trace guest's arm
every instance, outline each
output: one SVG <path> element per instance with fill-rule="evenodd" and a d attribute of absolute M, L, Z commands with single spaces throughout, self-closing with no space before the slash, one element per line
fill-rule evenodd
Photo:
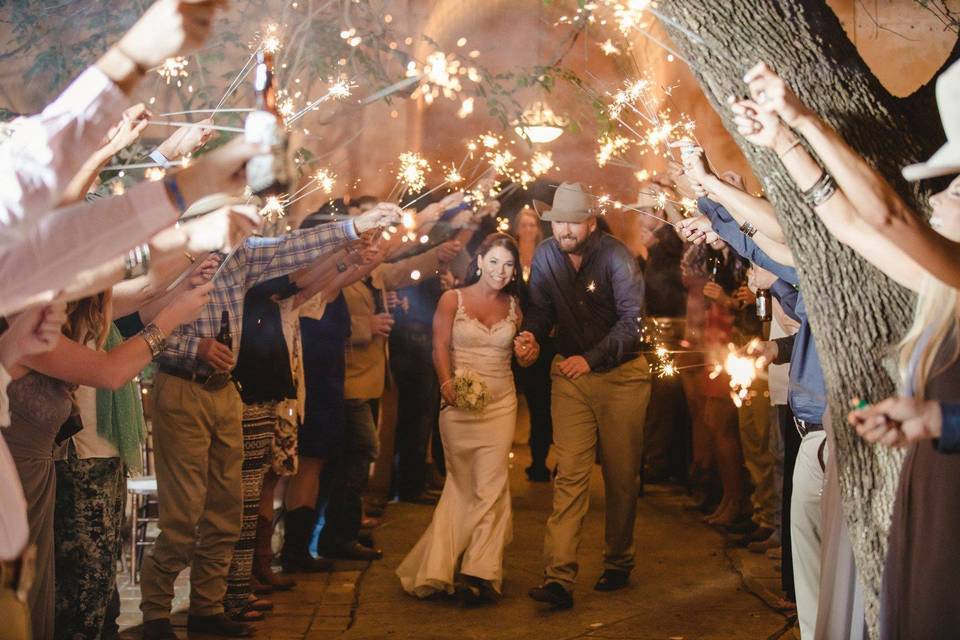
<path fill-rule="evenodd" d="M 741 102 L 740 106 L 775 118 L 804 138 L 837 184 L 837 193 L 828 204 L 841 194 L 844 211 L 839 203 L 830 211 L 816 210 L 833 233 L 847 231 L 851 236 L 846 240 L 836 237 L 869 260 L 867 243 L 877 243 L 876 235 L 882 237 L 888 246 L 893 245 L 907 261 L 903 266 L 900 259 L 890 259 L 890 248 L 882 252 L 884 266 L 894 268 L 889 272 L 882 266 L 876 266 L 906 287 L 919 281 L 908 273 L 918 265 L 951 286 L 960 286 L 960 269 L 956 257 L 960 251 L 960 244 L 950 240 L 935 231 L 910 208 L 880 173 L 853 150 L 838 133 L 798 99 L 779 77 L 763 62 L 750 69 L 746 77 L 754 100 Z M 785 166 L 801 189 L 808 187 L 819 177 L 819 167 L 810 168 L 811 158 L 801 144 L 786 151 L 793 141 L 788 135 L 782 137 L 777 149 Z M 868 228 L 873 231 L 865 240 L 858 240 L 856 236 L 863 236 Z M 765 96 L 761 105 L 755 101 L 759 95 Z M 828 224 L 824 214 L 837 220 Z M 849 227 L 856 222 L 855 233 Z M 808 175 L 815 171 L 811 180 Z"/>

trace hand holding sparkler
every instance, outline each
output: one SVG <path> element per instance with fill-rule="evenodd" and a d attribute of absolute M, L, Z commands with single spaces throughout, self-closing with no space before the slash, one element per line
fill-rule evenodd
<path fill-rule="evenodd" d="M 764 62 L 759 62 L 744 75 L 744 81 L 748 84 L 751 97 L 761 112 L 777 115 L 789 126 L 794 128 L 800 125 L 802 120 L 812 114 L 812 110 L 806 107 L 778 75 Z"/>
<path fill-rule="evenodd" d="M 706 216 L 701 214 L 681 220 L 677 225 L 678 232 L 681 238 L 696 245 L 700 245 L 706 243 L 711 245 L 719 239 L 719 235 L 713 230 L 712 224 Z"/>
<path fill-rule="evenodd" d="M 901 448 L 918 441 L 939 438 L 942 434 L 942 411 L 939 403 L 931 400 L 924 401 L 911 397 L 891 397 L 871 406 L 863 403 L 848 414 L 848 421 L 866 441 L 892 447 Z"/>
<path fill-rule="evenodd" d="M 748 344 L 741 348 L 738 355 L 742 357 L 755 358 L 757 368 L 764 368 L 773 362 L 778 355 L 779 350 L 778 345 L 775 341 L 765 340 L 751 340 Z"/>
<path fill-rule="evenodd" d="M 135 84 L 148 70 L 161 64 L 168 58 L 191 53 L 200 47 L 206 39 L 211 29 L 214 11 L 221 1 L 190 2 L 179 0 L 157 0 L 119 41 L 98 61 L 97 66 L 125 92 L 129 92 Z"/>
<path fill-rule="evenodd" d="M 215 193 L 239 193 L 246 187 L 245 166 L 247 161 L 256 155 L 269 152 L 269 148 L 256 144 L 247 143 L 241 138 L 237 138 L 212 152 L 203 155 L 198 161 L 173 176 L 185 204 L 192 204 L 204 196 Z"/>
<path fill-rule="evenodd" d="M 381 202 L 367 212 L 353 218 L 354 226 L 359 236 L 372 229 L 384 228 L 401 223 L 403 212 L 396 204 L 385 202 Z"/>
<path fill-rule="evenodd" d="M 706 163 L 702 148 L 698 147 L 685 147 L 682 155 L 684 171 L 684 174 L 689 181 L 697 197 L 702 197 L 708 195 L 705 184 L 713 175 Z"/>
<path fill-rule="evenodd" d="M 755 102 L 751 100 L 729 101 L 734 117 L 734 122 L 739 133 L 748 141 L 758 146 L 777 149 L 779 153 L 795 140 L 796 136 L 790 132 L 781 119 L 774 113 L 765 111 Z"/>
<path fill-rule="evenodd" d="M 169 160 L 174 160 L 189 155 L 201 147 L 213 137 L 214 129 L 205 125 L 213 125 L 213 118 L 207 118 L 197 122 L 194 126 L 177 128 L 174 133 L 159 145 L 156 150 Z"/>
<path fill-rule="evenodd" d="M 242 243 L 244 239 L 257 231 L 262 221 L 254 205 L 232 205 L 222 207 L 209 214 L 192 219 L 178 228 L 186 236 L 184 249 L 193 256 L 213 251 L 228 251 Z"/>
<path fill-rule="evenodd" d="M 107 133 L 107 140 L 103 147 L 104 154 L 111 157 L 135 142 L 139 137 L 148 124 L 148 120 L 152 115 L 143 103 L 138 103 L 124 111 L 121 121 L 115 124 Z"/>

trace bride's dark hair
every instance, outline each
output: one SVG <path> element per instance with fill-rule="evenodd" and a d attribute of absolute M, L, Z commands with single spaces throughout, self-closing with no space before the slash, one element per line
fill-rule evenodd
<path fill-rule="evenodd" d="M 468 286 L 478 282 L 480 278 L 477 262 L 477 258 L 486 255 L 492 248 L 501 247 L 510 252 L 514 263 L 514 270 L 512 278 L 503 291 L 519 299 L 522 307 L 526 305 L 526 290 L 522 275 L 522 266 L 518 246 L 514 238 L 506 233 L 497 232 L 488 235 L 477 249 L 472 261 L 463 286 Z"/>

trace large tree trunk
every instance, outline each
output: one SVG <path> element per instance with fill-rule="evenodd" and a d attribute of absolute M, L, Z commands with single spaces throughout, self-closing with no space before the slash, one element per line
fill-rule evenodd
<path fill-rule="evenodd" d="M 756 61 L 767 60 L 785 79 L 802 100 L 835 126 L 854 149 L 873 162 L 908 200 L 918 205 L 917 194 L 901 179 L 899 169 L 904 164 L 928 157 L 944 142 L 930 83 L 908 98 L 896 98 L 886 91 L 858 54 L 832 10 L 821 0 L 728 0 L 721 2 L 670 0 L 660 4 L 665 26 L 687 59 L 707 95 L 742 148 L 780 218 L 797 265 L 827 383 L 830 420 L 833 428 L 843 502 L 859 573 L 865 588 L 867 622 L 873 637 L 877 636 L 878 599 L 892 505 L 902 457 L 884 448 L 867 446 L 844 422 L 851 397 L 876 401 L 894 392 L 896 386 L 881 362 L 909 325 L 913 296 L 833 239 L 801 197 L 773 152 L 751 146 L 736 134 L 725 103 L 728 96 L 746 94 L 742 76 Z"/>

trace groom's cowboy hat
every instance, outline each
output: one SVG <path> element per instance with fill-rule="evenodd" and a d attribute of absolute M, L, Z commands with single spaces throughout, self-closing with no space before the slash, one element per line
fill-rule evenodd
<path fill-rule="evenodd" d="M 947 142 L 925 162 L 905 166 L 902 170 L 904 178 L 913 181 L 951 174 L 960 173 L 960 63 L 955 63 L 937 78 L 936 93 L 938 109 L 947 138 Z"/>
<path fill-rule="evenodd" d="M 579 183 L 568 183 L 564 182 L 557 187 L 554 196 L 552 206 L 538 200 L 533 201 L 534 207 L 543 221 L 556 222 L 583 223 L 595 214 L 591 208 L 592 196 L 584 191 Z"/>

